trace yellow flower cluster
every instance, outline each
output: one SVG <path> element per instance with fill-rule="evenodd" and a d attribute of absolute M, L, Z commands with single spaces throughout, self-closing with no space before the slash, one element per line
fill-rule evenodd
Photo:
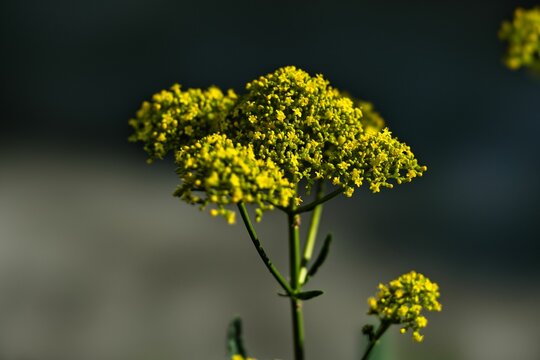
<path fill-rule="evenodd" d="M 374 193 L 379 192 L 381 187 L 393 188 L 393 184 L 389 180 L 393 180 L 398 184 L 411 181 L 418 176 L 422 176 L 423 172 L 428 169 L 424 166 L 420 166 L 409 146 L 392 137 L 390 131 L 386 128 L 378 132 L 368 131 L 361 135 L 358 145 L 354 152 L 347 152 L 340 148 L 340 155 L 346 162 L 350 164 L 350 171 L 339 173 L 347 190 L 345 194 L 350 196 L 352 187 L 351 184 L 358 186 L 362 185 L 362 180 L 366 180 L 370 188 Z M 334 184 L 341 185 L 340 179 L 334 179 Z M 346 193 L 350 190 L 350 194 Z"/>
<path fill-rule="evenodd" d="M 257 204 L 259 208 L 257 214 L 260 219 L 263 210 L 271 210 L 275 204 L 286 208 L 295 194 L 295 187 L 284 175 L 282 170 L 270 159 L 257 158 L 251 145 L 235 144 L 224 135 L 214 134 L 203 138 L 191 145 L 184 146 L 176 155 L 177 172 L 183 181 L 174 194 L 191 204 L 199 204 L 203 207 L 211 203 L 217 205 L 217 209 L 211 209 L 211 215 L 222 215 L 231 223 L 235 223 L 235 212 L 224 208 L 228 204 L 241 202 Z"/>
<path fill-rule="evenodd" d="M 369 309 L 368 314 L 373 314 L 379 317 L 381 321 L 390 324 L 402 324 L 401 333 L 405 333 L 409 329 L 413 330 L 413 339 L 420 343 L 423 339 L 423 335 L 420 334 L 419 330 L 427 326 L 427 319 L 421 314 L 422 310 L 431 311 L 442 311 L 442 305 L 437 301 L 440 295 L 438 285 L 421 274 L 412 271 L 387 284 L 379 284 L 379 291 L 377 295 L 368 299 Z"/>
<path fill-rule="evenodd" d="M 517 69 L 523 66 L 536 67 L 540 68 L 540 6 L 527 10 L 518 7 L 515 11 L 513 20 L 503 22 L 499 34 L 500 39 L 508 42 L 508 48 L 504 60 L 505 64 L 511 69 Z"/>
<path fill-rule="evenodd" d="M 231 130 L 235 131 L 232 136 L 242 142 L 251 142 L 260 157 L 271 159 L 281 166 L 294 184 L 306 178 L 308 189 L 314 180 L 323 179 L 329 180 L 335 185 L 343 187 L 347 196 L 351 196 L 355 188 L 366 181 L 374 192 L 379 191 L 380 187 L 392 187 L 388 180 L 393 179 L 398 183 L 410 181 L 413 177 L 422 175 L 426 168 L 419 165 L 408 147 L 392 137 L 388 131 L 378 132 L 380 128 L 369 126 L 373 131 L 365 131 L 362 121 L 362 111 L 347 96 L 343 96 L 320 75 L 314 77 L 290 65 L 246 84 L 247 94 L 240 98 L 233 110 Z M 374 119 L 375 113 L 371 111 L 372 121 L 380 121 Z M 383 126 L 379 123 L 375 126 Z"/>
<path fill-rule="evenodd" d="M 223 130 L 227 124 L 224 119 L 235 102 L 237 97 L 233 90 L 229 90 L 226 95 L 218 88 L 213 86 L 205 90 L 193 89 L 182 90 L 180 85 L 176 84 L 168 90 L 164 90 L 154 95 L 151 102 L 145 101 L 137 112 L 135 118 L 130 120 L 129 124 L 136 130 L 130 138 L 131 141 L 141 141 L 145 143 L 144 148 L 150 157 L 149 161 L 156 159 L 161 159 L 170 151 L 177 151 L 183 146 L 212 133 Z"/>
<path fill-rule="evenodd" d="M 217 207 L 212 214 L 225 216 L 230 222 L 234 221 L 233 213 L 225 205 L 241 202 L 257 204 L 257 216 L 277 205 L 287 207 L 293 199 L 296 206 L 301 200 L 297 192 L 297 185 L 302 179 L 308 191 L 317 180 L 326 180 L 343 189 L 345 195 L 351 196 L 355 188 L 366 182 L 374 193 L 382 188 L 410 181 L 427 169 L 419 165 L 409 147 L 395 139 L 388 130 L 383 128 L 384 122 L 369 103 L 363 102 L 354 103 L 349 97 L 332 88 L 322 75 L 311 76 L 302 70 L 289 65 L 248 83 L 244 95 L 238 96 L 230 89 L 226 95 L 214 86 L 206 90 L 194 89 L 183 90 L 177 85 L 154 95 L 152 101 L 144 103 L 130 124 L 135 130 L 130 140 L 143 142 L 150 159 L 161 159 L 169 152 L 174 152 L 182 183 L 175 194 L 190 203 L 205 206 L 213 202 Z"/>

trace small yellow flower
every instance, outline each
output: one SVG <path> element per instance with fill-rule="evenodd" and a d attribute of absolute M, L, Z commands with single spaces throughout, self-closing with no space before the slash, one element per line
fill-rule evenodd
<path fill-rule="evenodd" d="M 423 328 L 426 327 L 428 322 L 426 317 L 422 316 L 418 316 L 416 319 L 416 322 L 419 328 Z"/>
<path fill-rule="evenodd" d="M 206 187 L 210 188 L 219 185 L 220 180 L 218 175 L 216 171 L 212 172 L 210 176 L 206 178 L 205 183 Z"/>
<path fill-rule="evenodd" d="M 401 306 L 398 310 L 397 314 L 401 317 L 405 317 L 407 314 L 409 310 L 409 307 L 406 305 L 401 305 Z"/>
<path fill-rule="evenodd" d="M 418 331 L 414 331 L 413 333 L 413 337 L 414 341 L 418 342 L 422 342 L 424 337 L 424 336 L 419 333 Z"/>
<path fill-rule="evenodd" d="M 286 117 L 284 113 L 282 112 L 284 111 L 279 110 L 275 113 L 277 114 L 276 117 L 279 121 L 283 121 Z M 251 116 L 253 116 L 252 114 Z"/>

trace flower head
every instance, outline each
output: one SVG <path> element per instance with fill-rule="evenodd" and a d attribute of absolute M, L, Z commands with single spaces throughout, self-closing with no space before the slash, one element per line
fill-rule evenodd
<path fill-rule="evenodd" d="M 234 103 L 237 97 L 233 90 L 229 90 L 226 95 L 218 88 L 213 86 L 205 90 L 193 89 L 182 90 L 180 85 L 176 84 L 168 90 L 164 90 L 153 95 L 151 102 L 145 101 L 137 112 L 135 118 L 130 120 L 129 124 L 134 128 L 135 132 L 130 138 L 131 141 L 144 141 L 144 148 L 149 156 L 149 160 L 162 159 L 168 152 L 179 150 L 182 146 L 193 142 L 207 135 L 223 130 L 226 124 L 223 120 Z"/>
<path fill-rule="evenodd" d="M 248 142 L 252 143 L 258 156 L 267 159 L 271 159 L 280 166 L 291 180 L 296 183 L 305 178 L 309 189 L 312 182 L 319 179 L 331 181 L 335 185 L 343 187 L 348 196 L 365 181 L 375 193 L 382 187 L 392 187 L 390 180 L 400 183 L 421 175 L 427 169 L 418 164 L 409 148 L 392 137 L 389 131 L 380 132 L 383 124 L 380 116 L 372 111 L 372 107 L 364 103 L 371 117 L 370 122 L 363 123 L 362 110 L 349 98 L 330 86 L 329 82 L 320 75 L 312 77 L 304 71 L 288 65 L 247 84 L 247 93 L 239 99 L 232 111 L 232 137 L 243 143 Z"/>
<path fill-rule="evenodd" d="M 499 38 L 504 41 L 508 42 L 508 48 L 504 60 L 505 64 L 511 69 L 515 70 L 523 66 L 534 67 L 540 67 L 540 7 L 536 7 L 528 10 L 521 8 L 517 8 L 514 13 L 514 18 L 510 21 L 504 21 L 499 31 Z"/>
<path fill-rule="evenodd" d="M 373 192 L 378 192 L 383 187 L 389 188 L 422 175 L 426 168 L 419 165 L 409 147 L 392 136 L 389 130 L 382 128 L 384 122 L 368 102 L 356 103 L 332 87 L 322 75 L 313 75 L 289 65 L 246 84 L 246 93 L 239 97 L 231 90 L 226 94 L 214 86 L 206 90 L 190 89 L 184 91 L 177 85 L 154 95 L 151 102 L 145 102 L 130 123 L 135 131 L 130 140 L 143 142 L 150 159 L 161 159 L 169 152 L 174 152 L 179 175 L 182 182 L 175 194 L 189 203 L 205 206 L 211 203 L 217 206 L 211 214 L 223 215 L 232 223 L 234 213 L 226 209 L 226 205 L 242 202 L 256 204 L 259 219 L 263 210 L 299 204 L 300 181 L 309 190 L 315 181 L 328 181 L 342 189 L 346 196 L 351 196 L 356 188 L 366 183 Z"/>
<path fill-rule="evenodd" d="M 256 157 L 251 145 L 235 144 L 224 135 L 214 134 L 205 137 L 191 145 L 184 146 L 176 155 L 177 172 L 183 181 L 174 194 L 189 203 L 205 206 L 211 203 L 215 204 L 218 208 L 210 210 L 212 215 L 221 215 L 226 217 L 229 223 L 235 223 L 234 212 L 225 208 L 228 204 L 241 202 L 258 204 L 260 210 L 270 210 L 276 205 L 287 207 L 295 194 L 294 185 L 285 177 L 282 170 L 270 159 L 264 160 Z"/>
<path fill-rule="evenodd" d="M 408 329 L 412 329 L 413 333 L 413 340 L 421 342 L 424 336 L 420 334 L 419 330 L 427 326 L 427 318 L 421 314 L 423 310 L 430 311 L 442 311 L 442 306 L 438 300 L 440 295 L 438 285 L 419 273 L 412 271 L 390 282 L 389 284 L 380 284 L 378 294 L 374 297 L 368 298 L 369 309 L 368 314 L 372 314 L 378 316 L 381 321 L 391 324 L 398 324 L 402 326 L 401 333 L 405 333 Z"/>
<path fill-rule="evenodd" d="M 233 119 L 235 132 L 233 136 L 242 142 L 251 141 L 260 156 L 278 162 L 293 182 L 320 177 L 331 179 L 334 171 L 326 165 L 338 166 L 340 160 L 333 158 L 338 146 L 351 147 L 362 130 L 360 119 L 362 115 L 361 110 L 355 107 L 351 100 L 340 95 L 338 91 L 329 86 L 329 82 L 320 75 L 313 77 L 304 71 L 288 65 L 245 85 L 247 92 L 238 102 L 233 110 Z"/>

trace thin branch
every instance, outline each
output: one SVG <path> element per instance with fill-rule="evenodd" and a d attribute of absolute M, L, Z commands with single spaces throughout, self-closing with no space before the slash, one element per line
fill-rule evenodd
<path fill-rule="evenodd" d="M 257 235 L 249 217 L 246 207 L 244 203 L 238 203 L 238 207 L 242 218 L 251 239 L 257 251 L 263 262 L 274 277 L 286 292 L 288 294 L 292 296 L 294 292 L 290 286 L 277 269 L 273 264 L 267 255 Z"/>

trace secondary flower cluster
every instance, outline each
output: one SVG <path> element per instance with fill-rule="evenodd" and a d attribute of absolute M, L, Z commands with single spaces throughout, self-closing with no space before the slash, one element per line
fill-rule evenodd
<path fill-rule="evenodd" d="M 210 87 L 206 90 L 196 89 L 189 89 L 182 91 L 180 85 L 176 84 L 168 90 L 164 90 L 153 95 L 152 102 L 144 101 L 135 118 L 128 121 L 135 131 L 130 138 L 131 141 L 140 141 L 145 143 L 144 148 L 149 156 L 149 163 L 155 159 L 162 159 L 170 151 L 175 152 L 185 145 L 190 144 L 206 135 L 221 131 L 226 124 L 223 120 L 236 101 L 237 97 L 233 90 L 229 90 L 226 95 L 218 88 L 214 86 Z"/>
<path fill-rule="evenodd" d="M 518 7 L 515 11 L 513 20 L 503 22 L 499 34 L 500 39 L 508 42 L 508 47 L 506 55 L 504 59 L 506 65 L 511 69 L 517 69 L 523 66 L 536 67 L 540 67 L 540 6 L 527 10 Z"/>
<path fill-rule="evenodd" d="M 183 181 L 174 194 L 189 203 L 205 206 L 210 203 L 216 204 L 219 208 L 211 210 L 212 215 L 221 215 L 226 217 L 229 223 L 235 223 L 235 212 L 224 208 L 228 204 L 241 202 L 258 204 L 260 210 L 269 210 L 275 205 L 287 207 L 295 193 L 294 185 L 285 177 L 282 170 L 270 159 L 264 160 L 256 157 L 251 144 L 244 145 L 236 144 L 224 135 L 214 134 L 205 137 L 191 145 L 185 146 L 176 154 L 177 173 Z"/>
<path fill-rule="evenodd" d="M 187 202 L 204 206 L 214 204 L 213 214 L 225 216 L 232 223 L 235 215 L 225 206 L 240 202 L 257 204 L 259 218 L 263 210 L 296 205 L 301 201 L 298 184 L 302 182 L 308 191 L 316 181 L 330 181 L 348 196 L 365 181 L 373 192 L 378 192 L 382 186 L 390 188 L 396 183 L 409 182 L 427 169 L 419 165 L 409 147 L 392 136 L 389 130 L 383 128 L 384 122 L 369 103 L 355 102 L 332 87 L 322 75 L 313 76 L 291 65 L 247 83 L 245 94 L 238 96 L 230 89 L 226 95 L 214 86 L 206 90 L 194 89 L 182 90 L 178 84 L 153 96 L 152 102 L 145 102 L 130 123 L 135 131 L 130 140 L 143 142 L 150 159 L 161 159 L 169 152 L 173 152 L 182 182 L 175 194 Z"/>
<path fill-rule="evenodd" d="M 378 316 L 382 322 L 402 325 L 401 333 L 405 333 L 409 329 L 413 329 L 413 339 L 418 342 L 423 341 L 423 335 L 420 334 L 419 330 L 427 326 L 427 320 L 425 316 L 421 315 L 422 310 L 431 311 L 442 311 L 442 305 L 437 301 L 440 295 L 438 285 L 421 274 L 412 271 L 387 284 L 379 284 L 379 291 L 376 297 L 370 297 L 368 301 L 370 309 L 367 314 L 372 314 Z"/>

